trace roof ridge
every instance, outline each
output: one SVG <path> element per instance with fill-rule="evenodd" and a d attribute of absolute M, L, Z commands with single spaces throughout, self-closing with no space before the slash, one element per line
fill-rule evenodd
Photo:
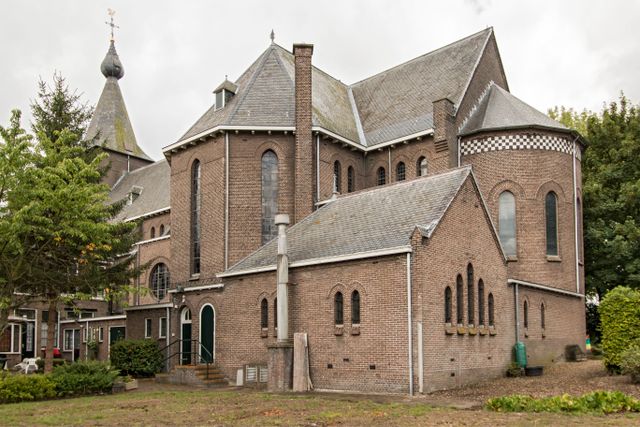
<path fill-rule="evenodd" d="M 488 37 L 485 40 L 471 72 L 468 79 L 463 91 L 461 92 L 460 97 L 455 104 L 459 106 L 468 90 L 470 86 L 476 71 L 487 47 L 493 33 L 493 27 L 489 27 Z M 457 113 L 457 106 L 456 111 Z"/>
<path fill-rule="evenodd" d="M 350 86 L 341 80 L 320 68 L 315 65 L 314 66 L 312 62 L 312 68 L 319 72 L 336 81 L 347 88 Z M 291 52 L 285 48 L 275 43 L 274 45 L 282 50 L 286 53 L 290 55 L 295 57 L 295 55 Z"/>
<path fill-rule="evenodd" d="M 349 85 L 351 87 L 358 85 L 366 81 L 395 69 L 411 63 L 418 60 L 441 51 L 453 47 L 453 46 L 468 40 L 484 32 L 488 32 L 490 35 L 493 31 L 493 27 L 489 27 L 477 32 L 457 40 L 446 45 L 418 56 L 396 65 L 365 78 L 355 82 Z M 475 72 L 475 66 L 474 69 Z"/>
<path fill-rule="evenodd" d="M 489 94 L 493 86 L 497 86 L 493 80 L 490 81 L 482 92 L 476 100 L 476 101 L 470 109 L 466 116 L 458 128 L 458 132 L 461 132 L 466 125 L 479 108 L 481 104 Z"/>
<path fill-rule="evenodd" d="M 111 190 L 115 189 L 124 179 L 126 177 L 132 176 L 144 170 L 154 166 L 158 166 L 161 163 L 168 163 L 168 162 L 165 157 L 152 163 L 136 169 L 127 173 L 122 175 L 114 185 Z"/>

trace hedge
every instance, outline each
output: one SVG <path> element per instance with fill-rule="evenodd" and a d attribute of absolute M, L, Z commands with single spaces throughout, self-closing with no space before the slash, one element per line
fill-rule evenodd
<path fill-rule="evenodd" d="M 111 363 L 125 375 L 130 375 L 136 377 L 149 377 L 162 370 L 163 366 L 163 358 L 160 352 L 156 341 L 150 339 L 136 340 L 130 340 L 127 339 L 118 341 L 111 346 L 110 355 Z"/>
<path fill-rule="evenodd" d="M 578 397 L 565 394 L 559 396 L 536 398 L 530 396 L 518 395 L 505 396 L 488 400 L 484 408 L 499 412 L 555 412 L 578 413 L 590 413 L 607 414 L 623 412 L 640 412 L 640 401 L 619 391 L 595 391 Z"/>
<path fill-rule="evenodd" d="M 613 372 L 620 372 L 622 359 L 621 358 L 622 353 L 629 348 L 634 341 L 640 338 L 640 292 L 627 287 L 620 286 L 609 291 L 601 301 L 599 309 L 601 324 L 603 358 L 606 368 Z"/>

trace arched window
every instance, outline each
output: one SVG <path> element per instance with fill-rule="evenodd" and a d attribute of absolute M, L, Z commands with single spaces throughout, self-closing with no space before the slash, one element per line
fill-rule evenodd
<path fill-rule="evenodd" d="M 352 324 L 360 324 L 360 296 L 359 292 L 356 290 L 352 292 L 351 299 L 351 315 L 352 319 L 351 320 Z"/>
<path fill-rule="evenodd" d="M 150 232 L 150 237 L 151 239 L 155 238 L 155 227 L 151 227 Z"/>
<path fill-rule="evenodd" d="M 451 324 L 452 320 L 452 293 L 451 289 L 448 285 L 445 289 L 445 323 Z"/>
<path fill-rule="evenodd" d="M 384 167 L 380 167 L 377 171 L 377 184 L 378 186 L 387 184 L 386 183 L 386 172 Z"/>
<path fill-rule="evenodd" d="M 166 296 L 167 290 L 169 286 L 169 271 L 165 263 L 157 263 L 152 270 L 150 280 L 150 290 L 154 297 L 158 300 L 162 300 Z"/>
<path fill-rule="evenodd" d="M 163 236 L 165 233 L 165 228 L 164 224 L 161 224 L 159 230 L 159 236 Z"/>
<path fill-rule="evenodd" d="M 540 307 L 541 324 L 541 328 L 544 330 L 546 326 L 545 313 L 545 306 L 543 302 Z"/>
<path fill-rule="evenodd" d="M 416 170 L 417 172 L 417 176 L 426 176 L 428 173 L 427 161 L 426 157 L 422 156 L 418 159 L 417 164 Z"/>
<path fill-rule="evenodd" d="M 546 234 L 546 254 L 552 256 L 558 256 L 558 241 L 557 218 L 557 196 L 553 191 L 546 194 L 545 203 Z"/>
<path fill-rule="evenodd" d="M 528 303 L 525 299 L 523 306 L 523 318 L 524 328 L 527 329 L 528 327 Z"/>
<path fill-rule="evenodd" d="M 485 311 L 484 288 L 484 284 L 481 278 L 478 282 L 478 324 L 484 326 L 485 324 Z"/>
<path fill-rule="evenodd" d="M 402 181 L 406 179 L 406 170 L 405 163 L 403 162 L 399 162 L 396 167 L 396 181 Z"/>
<path fill-rule="evenodd" d="M 341 292 L 337 292 L 334 297 L 334 321 L 336 325 L 342 325 L 343 323 L 343 296 Z"/>
<path fill-rule="evenodd" d="M 264 328 L 268 328 L 268 302 L 266 298 L 263 298 L 261 302 L 261 328 L 266 329 Z"/>
<path fill-rule="evenodd" d="M 195 160 L 193 163 L 191 173 L 191 227 L 190 231 L 191 235 L 191 274 L 200 274 L 200 254 L 201 250 L 200 241 L 201 236 L 200 229 L 201 185 L 201 168 L 199 160 Z"/>
<path fill-rule="evenodd" d="M 462 325 L 464 321 L 464 305 L 463 284 L 463 280 L 461 275 L 458 275 L 456 281 L 456 298 L 457 320 L 457 324 Z"/>
<path fill-rule="evenodd" d="M 262 223 L 261 227 L 262 239 L 262 245 L 274 238 L 277 234 L 277 229 L 275 225 L 275 216 L 277 212 L 278 184 L 278 157 L 273 151 L 269 150 L 263 154 L 261 164 L 262 202 Z"/>
<path fill-rule="evenodd" d="M 278 325 L 277 307 L 277 296 L 274 300 L 274 328 L 277 329 Z"/>
<path fill-rule="evenodd" d="M 337 159 L 334 163 L 334 171 L 333 175 L 334 183 L 334 192 L 336 192 L 340 193 L 341 191 L 341 167 L 340 163 Z"/>
<path fill-rule="evenodd" d="M 488 314 L 489 326 L 494 326 L 495 324 L 494 309 L 494 298 L 491 292 L 488 295 Z"/>
<path fill-rule="evenodd" d="M 503 191 L 499 197 L 499 233 L 500 241 L 507 256 L 516 256 L 516 205 L 514 195 L 508 191 Z"/>
<path fill-rule="evenodd" d="M 467 319 L 469 324 L 474 324 L 474 304 L 475 306 L 474 299 L 475 299 L 474 294 L 474 288 L 475 284 L 474 281 L 473 268 L 472 264 L 468 264 L 467 269 Z"/>
<path fill-rule="evenodd" d="M 348 184 L 347 182 L 348 188 L 348 192 L 352 192 L 355 191 L 355 172 L 353 167 L 349 165 L 348 170 Z"/>

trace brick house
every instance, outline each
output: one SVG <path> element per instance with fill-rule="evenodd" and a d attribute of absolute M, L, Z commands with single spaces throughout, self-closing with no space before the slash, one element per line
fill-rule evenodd
<path fill-rule="evenodd" d="M 492 27 L 487 29 L 349 86 L 312 65 L 313 45 L 295 44 L 291 52 L 272 42 L 235 82 L 224 80 L 214 91 L 214 103 L 179 140 L 163 148 L 165 160 L 120 168 L 112 189 L 112 201 L 128 199 L 120 220 L 141 220 L 143 239 L 136 246 L 138 262 L 150 265 L 134 285 L 141 291 L 132 296 L 122 315 L 94 321 L 98 330 L 124 321 L 126 338 L 155 338 L 170 357 L 167 368 L 210 360 L 230 382 L 267 380 L 271 389 L 291 388 L 290 342 L 294 332 L 307 333 L 310 378 L 317 389 L 412 393 L 451 388 L 505 373 L 516 340 L 526 344 L 529 364 L 548 364 L 563 358 L 565 345 L 583 345 L 585 331 L 580 162 L 582 146 L 581 137 L 510 94 Z M 291 223 L 286 232 L 286 259 L 279 255 L 277 214 L 287 214 Z M 277 303 L 278 279 L 287 273 L 286 302 Z M 121 145 L 111 150 L 122 157 Z"/>

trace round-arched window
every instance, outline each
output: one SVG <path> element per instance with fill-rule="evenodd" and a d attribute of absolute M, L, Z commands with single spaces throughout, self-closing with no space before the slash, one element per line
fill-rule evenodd
<path fill-rule="evenodd" d="M 166 296 L 169 285 L 169 271 L 165 263 L 157 263 L 154 267 L 151 273 L 150 282 L 150 288 L 151 292 L 156 299 L 161 300 Z"/>

